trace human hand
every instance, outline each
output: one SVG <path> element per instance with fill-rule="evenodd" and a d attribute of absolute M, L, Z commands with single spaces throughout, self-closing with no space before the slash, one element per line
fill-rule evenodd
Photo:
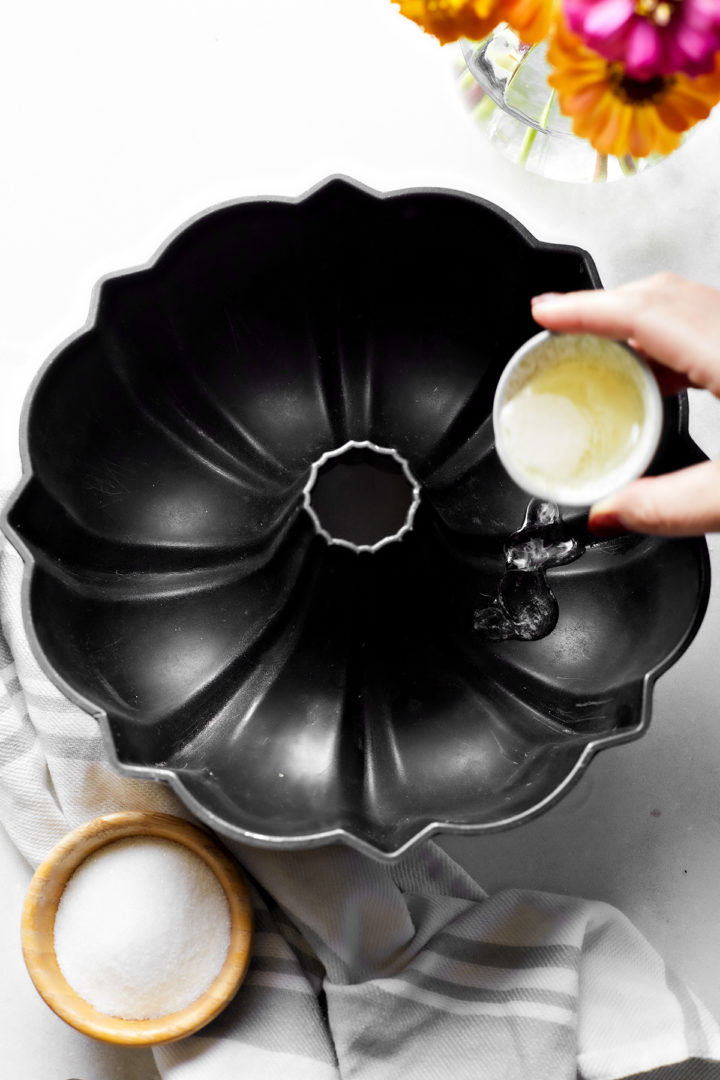
<path fill-rule="evenodd" d="M 670 273 L 663 273 L 609 290 L 593 290 L 562 294 L 547 294 L 532 299 L 533 319 L 549 331 L 590 333 L 627 341 L 648 359 L 664 394 L 676 393 L 687 387 L 706 388 L 720 399 L 720 291 L 690 281 Z M 658 477 L 643 477 L 594 505 L 590 510 L 589 529 L 599 535 L 630 531 L 670 536 L 691 536 L 720 530 L 720 460 L 700 464 Z"/>

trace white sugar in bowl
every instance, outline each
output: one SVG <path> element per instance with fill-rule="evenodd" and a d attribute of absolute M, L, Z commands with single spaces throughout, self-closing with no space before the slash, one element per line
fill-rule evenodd
<path fill-rule="evenodd" d="M 39 993 L 58 1016 L 86 1035 L 112 1043 L 139 1046 L 175 1041 L 197 1031 L 220 1013 L 238 991 L 248 966 L 253 929 L 251 903 L 246 879 L 233 859 L 205 829 L 176 817 L 160 813 L 124 812 L 96 818 L 67 835 L 37 869 L 28 889 L 22 916 L 22 945 L 26 966 Z"/>

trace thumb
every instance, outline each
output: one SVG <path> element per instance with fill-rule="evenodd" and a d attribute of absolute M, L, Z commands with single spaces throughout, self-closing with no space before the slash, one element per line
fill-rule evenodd
<path fill-rule="evenodd" d="M 720 461 L 709 461 L 661 476 L 641 478 L 591 507 L 588 525 L 590 531 L 598 535 L 616 535 L 622 531 L 628 531 L 669 536 L 692 536 L 720 530 Z"/>

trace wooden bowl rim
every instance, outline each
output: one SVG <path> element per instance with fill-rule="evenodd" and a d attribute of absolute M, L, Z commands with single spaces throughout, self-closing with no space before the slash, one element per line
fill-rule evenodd
<path fill-rule="evenodd" d="M 199 1030 L 221 1012 L 239 989 L 248 968 L 253 930 L 253 916 L 247 880 L 239 866 L 210 833 L 201 826 L 172 815 L 156 812 L 124 811 L 95 818 L 70 832 L 56 845 L 33 875 L 23 906 L 21 929 L 23 955 L 30 976 L 37 990 L 51 1009 L 75 1029 L 98 1040 L 130 1046 L 156 1045 L 183 1038 Z M 60 970 L 54 950 L 54 922 L 60 897 L 67 881 L 84 860 L 101 847 L 134 836 L 152 836 L 176 841 L 200 856 L 216 876 L 223 888 L 230 909 L 230 943 L 224 964 L 207 990 L 188 1006 L 171 1014 L 147 1020 L 128 1020 L 103 1013 L 85 1001 L 69 984 Z"/>

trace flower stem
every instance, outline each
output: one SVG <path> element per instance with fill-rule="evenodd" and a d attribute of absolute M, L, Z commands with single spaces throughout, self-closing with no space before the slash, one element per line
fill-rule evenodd
<path fill-rule="evenodd" d="M 472 89 L 476 82 L 471 72 L 465 66 L 459 77 L 459 81 L 462 92 L 467 92 Z"/>
<path fill-rule="evenodd" d="M 618 159 L 622 172 L 626 175 L 635 175 L 638 170 L 635 160 L 629 153 Z"/>
<path fill-rule="evenodd" d="M 536 137 L 538 133 L 538 128 L 529 125 L 524 136 L 518 158 L 518 163 L 525 166 Z M 555 90 L 553 89 L 548 99 L 538 120 L 538 125 L 543 128 L 547 127 L 548 119 L 555 97 Z"/>
<path fill-rule="evenodd" d="M 547 128 L 550 113 L 555 97 L 556 91 L 553 89 L 541 114 L 539 120 L 539 125 L 544 128 Z"/>
<path fill-rule="evenodd" d="M 607 181 L 608 156 L 598 152 L 596 156 L 595 170 L 593 177 L 593 182 Z"/>
<path fill-rule="evenodd" d="M 487 120 L 490 115 L 496 107 L 495 103 L 489 95 L 484 95 L 472 111 L 472 116 L 478 123 L 482 123 Z"/>

